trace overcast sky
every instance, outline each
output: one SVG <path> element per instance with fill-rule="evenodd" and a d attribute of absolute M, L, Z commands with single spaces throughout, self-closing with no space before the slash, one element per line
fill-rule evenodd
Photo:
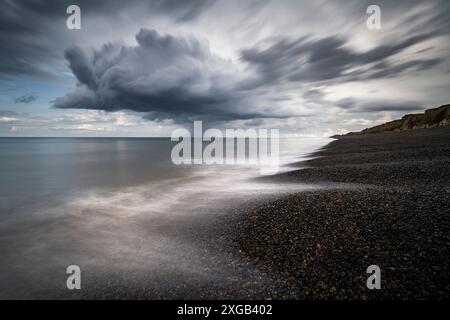
<path fill-rule="evenodd" d="M 450 6 L 448 0 L 409 1 L 314 0 L 240 1 L 182 0 L 126 1 L 2 0 L 0 19 L 0 136 L 168 136 L 177 127 L 189 126 L 195 120 L 203 120 L 206 127 L 229 128 L 279 128 L 283 134 L 320 136 L 365 128 L 415 112 L 450 103 Z M 81 9 L 81 30 L 69 30 L 66 26 L 66 7 L 76 3 Z M 366 25 L 368 6 L 373 4 L 381 7 L 381 30 L 369 30 Z"/>

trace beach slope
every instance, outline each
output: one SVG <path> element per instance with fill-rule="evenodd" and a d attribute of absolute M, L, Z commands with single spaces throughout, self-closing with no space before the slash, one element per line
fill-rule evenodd
<path fill-rule="evenodd" d="M 450 169 L 450 127 L 340 137 L 315 154 L 315 159 L 299 164 L 303 168 L 270 178 L 277 182 L 310 182 L 324 185 L 323 190 L 296 193 L 263 205 L 259 209 L 244 214 L 233 231 L 236 247 L 246 259 L 257 264 L 260 270 L 274 278 L 274 288 L 271 293 L 271 298 L 288 299 L 308 298 L 319 299 L 448 299 L 450 295 Z M 372 264 L 381 268 L 381 290 L 369 290 L 366 285 L 367 269 Z"/>

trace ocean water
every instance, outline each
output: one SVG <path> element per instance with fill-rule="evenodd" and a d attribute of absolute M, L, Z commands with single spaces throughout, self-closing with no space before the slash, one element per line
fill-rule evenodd
<path fill-rule="evenodd" d="M 154 293 L 160 287 L 171 288 L 182 279 L 192 280 L 189 285 L 194 286 L 206 281 L 225 282 L 237 278 L 224 267 L 227 263 L 201 243 L 209 241 L 197 236 L 209 221 L 252 198 L 312 188 L 308 185 L 263 183 L 253 179 L 260 175 L 259 167 L 254 165 L 173 165 L 170 156 L 174 143 L 164 138 L 0 138 L 0 298 L 23 298 L 70 297 L 76 294 L 66 289 L 66 267 L 73 264 L 80 266 L 83 275 L 82 288 L 76 297 L 99 295 L 93 292 L 104 292 L 106 297 L 121 297 L 121 288 L 132 285 L 145 294 L 150 285 Z M 281 170 L 291 170 L 289 164 L 306 158 L 308 154 L 327 144 L 330 138 L 280 139 L 280 154 Z"/>

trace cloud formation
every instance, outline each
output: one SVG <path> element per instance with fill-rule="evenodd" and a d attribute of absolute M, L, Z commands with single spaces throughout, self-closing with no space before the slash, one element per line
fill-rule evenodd
<path fill-rule="evenodd" d="M 266 85 L 278 81 L 304 82 L 309 83 L 324 81 L 355 81 L 399 76 L 401 72 L 411 69 L 422 70 L 432 68 L 444 60 L 436 58 L 424 59 L 415 59 L 405 62 L 388 62 L 388 59 L 397 54 L 422 42 L 436 37 L 436 33 L 427 33 L 407 38 L 398 43 L 381 45 L 364 52 L 358 52 L 348 46 L 345 39 L 333 36 L 321 39 L 301 38 L 296 40 L 280 39 L 265 49 L 254 48 L 243 50 L 242 59 L 256 69 L 260 76 L 256 78 L 254 86 Z"/>
<path fill-rule="evenodd" d="M 80 7 L 84 27 L 79 32 L 71 32 L 65 27 L 66 13 L 66 8 L 74 3 L 70 0 L 48 0 L 44 1 L 27 0 L 2 2 L 0 14 L 0 65 L 0 79 L 10 79 L 18 75 L 28 76 L 54 80 L 55 76 L 53 71 L 47 69 L 48 65 L 63 67 L 60 62 L 64 51 L 71 43 L 84 42 L 95 34 L 85 29 L 95 27 L 96 21 L 108 17 L 112 23 L 123 28 L 126 24 L 121 23 L 122 20 L 129 22 L 142 17 L 149 19 L 160 16 L 165 17 L 174 23 L 180 23 L 192 21 L 215 2 L 214 0 L 186 0 L 182 1 L 174 0 L 148 0 L 144 1 L 134 0 L 123 1 L 119 0 L 77 0 L 76 4 Z"/>
<path fill-rule="evenodd" d="M 443 62 L 442 58 L 414 59 L 407 61 L 389 61 L 392 57 L 422 42 L 436 37 L 432 32 L 409 37 L 396 44 L 380 45 L 361 53 L 351 49 L 343 38 L 333 37 L 318 39 L 308 36 L 293 40 L 283 38 L 274 40 L 266 49 L 253 48 L 241 50 L 241 60 L 247 64 L 247 72 L 239 71 L 231 62 L 220 58 L 212 53 L 208 44 L 192 37 L 184 38 L 160 34 L 155 30 L 141 29 L 136 36 L 137 46 L 131 47 L 115 44 L 107 44 L 89 56 L 80 47 L 71 47 L 64 55 L 79 83 L 76 90 L 54 100 L 53 106 L 62 109 L 80 108 L 110 111 L 127 110 L 143 112 L 148 119 L 172 119 L 185 121 L 193 119 L 228 120 L 271 117 L 280 118 L 288 116 L 276 110 L 280 104 L 290 100 L 288 96 L 279 95 L 279 88 L 291 83 L 307 86 L 340 83 L 396 77 L 407 71 L 430 69 Z M 380 99 L 361 102 L 353 98 L 345 98 L 334 102 L 337 107 L 356 112 L 405 111 L 417 110 L 419 104 L 408 101 L 384 101 Z M 302 98 L 308 102 L 333 104 L 325 100 L 319 91 L 309 90 L 304 93 Z M 275 93 L 264 94 L 271 106 L 265 109 L 261 108 L 262 100 L 255 97 L 272 88 Z"/>
<path fill-rule="evenodd" d="M 44 88 L 42 95 L 54 108 L 48 112 L 61 113 L 72 109 L 99 110 L 108 113 L 120 112 L 137 114 L 146 121 L 186 123 L 200 118 L 214 125 L 280 127 L 301 130 L 306 128 L 341 130 L 358 130 L 354 126 L 372 123 L 448 102 L 450 98 L 450 56 L 450 8 L 447 0 L 415 1 L 377 1 L 382 13 L 382 30 L 376 31 L 366 29 L 366 9 L 373 1 L 350 0 L 284 1 L 267 0 L 243 1 L 176 0 L 122 1 L 116 0 L 78 1 L 82 16 L 82 30 L 69 30 L 65 27 L 66 7 L 73 2 L 66 0 L 34 1 L 26 0 L 18 2 L 6 2 L 0 14 L 0 47 L 0 82 L 22 85 L 35 81 L 29 88 L 21 87 L 15 92 L 26 92 Z M 53 90 L 55 81 L 65 90 Z M 18 94 L 11 93 L 6 100 L 13 101 Z M 16 105 L 25 110 L 27 106 Z"/>
<path fill-rule="evenodd" d="M 34 92 L 30 92 L 32 93 L 27 93 L 21 96 L 15 98 L 14 101 L 16 104 L 21 103 L 30 103 L 38 99 L 39 96 L 38 93 Z"/>
<path fill-rule="evenodd" d="M 236 73 L 230 63 L 212 54 L 207 44 L 193 38 L 179 38 L 169 35 L 162 35 L 154 30 L 140 30 L 136 36 L 137 46 L 133 47 L 111 44 L 106 45 L 89 57 L 80 47 L 73 47 L 66 51 L 65 56 L 73 73 L 77 77 L 79 84 L 76 90 L 54 101 L 54 107 L 63 109 L 74 108 L 95 109 L 113 111 L 124 109 L 146 113 L 146 118 L 153 119 L 175 118 L 185 116 L 202 116 L 211 118 L 248 117 L 254 116 L 243 109 L 237 109 L 236 104 L 241 97 L 237 87 Z"/>

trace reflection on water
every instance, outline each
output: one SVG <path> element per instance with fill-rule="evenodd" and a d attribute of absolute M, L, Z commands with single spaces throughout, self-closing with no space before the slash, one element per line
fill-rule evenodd
<path fill-rule="evenodd" d="M 0 252 L 2 256 L 0 264 L 0 297 L 40 297 L 50 295 L 65 296 L 65 267 L 71 264 L 80 265 L 90 283 L 101 283 L 99 290 L 108 290 L 108 284 L 104 280 L 94 281 L 95 276 L 102 279 L 109 274 L 119 275 L 126 286 L 134 279 L 150 278 L 146 284 L 172 286 L 176 275 L 201 281 L 234 279 L 225 266 L 228 262 L 213 252 L 209 252 L 200 235 L 196 236 L 207 223 L 230 208 L 255 196 L 304 189 L 312 186 L 288 184 L 265 184 L 249 179 L 259 174 L 259 168 L 250 166 L 174 166 L 169 158 L 173 143 L 167 139 L 0 139 L 0 175 L 2 179 L 0 186 Z M 326 139 L 287 139 L 280 142 L 281 162 L 285 164 L 299 160 L 299 156 L 326 144 Z"/>

